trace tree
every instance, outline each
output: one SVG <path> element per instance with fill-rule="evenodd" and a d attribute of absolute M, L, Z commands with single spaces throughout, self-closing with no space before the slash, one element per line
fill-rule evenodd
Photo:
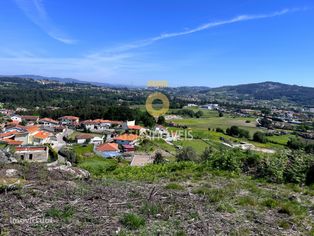
<path fill-rule="evenodd" d="M 220 133 L 224 133 L 224 130 L 218 127 L 216 128 L 216 132 Z"/>
<path fill-rule="evenodd" d="M 209 160 L 213 157 L 214 151 L 212 147 L 210 146 L 208 147 L 204 150 L 204 151 L 201 156 L 201 160 L 204 162 L 208 161 Z"/>
<path fill-rule="evenodd" d="M 226 134 L 230 136 L 235 136 L 235 137 L 239 136 L 240 130 L 238 126 L 232 126 L 231 128 L 227 128 L 226 130 Z"/>
<path fill-rule="evenodd" d="M 262 110 L 261 108 L 261 113 L 265 115 L 266 116 L 271 114 L 271 110 L 268 108 L 263 108 Z"/>
<path fill-rule="evenodd" d="M 265 117 L 263 117 L 260 121 L 261 126 L 264 127 L 269 128 L 271 125 L 272 123 L 273 122 Z"/>
<path fill-rule="evenodd" d="M 179 161 L 196 161 L 198 159 L 197 155 L 195 151 L 192 147 L 188 146 L 189 147 L 185 147 L 180 151 L 178 152 L 176 156 L 178 162 Z"/>
<path fill-rule="evenodd" d="M 224 113 L 223 112 L 219 112 L 219 117 L 223 117 L 224 115 Z"/>
<path fill-rule="evenodd" d="M 199 110 L 199 111 L 196 112 L 195 115 L 196 118 L 199 118 L 205 114 L 203 112 Z"/>
<path fill-rule="evenodd" d="M 232 126 L 231 128 L 227 128 L 226 133 L 227 135 L 235 137 L 244 138 L 248 138 L 250 137 L 249 132 L 249 131 L 242 129 L 241 129 L 237 126 Z"/>
<path fill-rule="evenodd" d="M 307 146 L 306 144 L 305 151 L 310 154 L 314 154 L 314 144 L 308 144 Z"/>
<path fill-rule="evenodd" d="M 262 132 L 258 131 L 255 133 L 254 133 L 253 137 L 253 141 L 261 143 L 267 143 L 267 141 L 266 134 Z"/>
<path fill-rule="evenodd" d="M 166 121 L 164 116 L 159 116 L 157 122 L 157 124 L 162 125 L 163 125 L 167 122 Z"/>
<path fill-rule="evenodd" d="M 160 152 L 156 152 L 156 155 L 155 153 L 153 164 L 160 164 L 165 162 L 165 160 L 163 156 Z"/>
<path fill-rule="evenodd" d="M 154 120 L 154 116 L 153 118 L 149 113 L 146 112 L 142 114 L 140 118 L 141 122 L 143 123 L 145 127 L 153 127 L 156 123 L 155 118 Z"/>
<path fill-rule="evenodd" d="M 287 145 L 290 149 L 297 150 L 304 148 L 304 145 L 302 141 L 300 141 L 302 140 L 296 137 L 292 137 L 294 138 L 290 138 L 288 142 L 287 141 Z"/>

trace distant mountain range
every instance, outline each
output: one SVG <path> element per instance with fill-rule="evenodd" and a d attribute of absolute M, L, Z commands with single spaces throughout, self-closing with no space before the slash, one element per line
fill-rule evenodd
<path fill-rule="evenodd" d="M 208 91 L 213 92 L 223 92 L 229 95 L 238 96 L 257 99 L 262 100 L 285 99 L 299 104 L 302 104 L 314 107 L 314 87 L 308 87 L 295 85 L 291 85 L 275 82 L 267 81 L 267 82 L 247 84 L 232 86 L 225 86 L 217 88 L 211 89 Z"/>
<path fill-rule="evenodd" d="M 119 84 L 114 84 L 98 82 L 83 81 L 81 80 L 70 78 L 51 77 L 42 76 L 38 75 L 13 75 L 9 76 L 5 75 L 0 75 L 0 77 L 11 77 L 27 79 L 40 80 L 44 80 L 55 81 L 63 83 L 71 83 L 86 84 L 90 84 L 103 87 L 128 87 L 130 86 Z"/>
<path fill-rule="evenodd" d="M 235 97 L 239 97 L 243 99 L 272 100 L 277 99 L 281 99 L 300 104 L 308 106 L 314 107 L 314 87 L 308 87 L 295 85 L 291 85 L 275 82 L 268 81 L 266 82 L 258 83 L 244 84 L 232 86 L 224 86 L 216 88 L 212 88 L 201 86 L 188 86 L 173 88 L 168 89 L 172 91 L 177 95 L 184 95 L 188 96 L 189 94 L 194 95 L 196 94 L 211 95 L 218 93 L 221 95 L 231 98 Z M 25 79 L 42 80 L 46 80 L 55 81 L 63 83 L 88 84 L 104 87 L 119 88 L 125 88 L 130 87 L 139 88 L 139 89 L 144 87 L 137 87 L 125 85 L 114 84 L 97 82 L 93 82 L 83 81 L 75 79 L 69 78 L 47 77 L 35 75 L 17 75 L 15 76 L 0 76 L 1 77 L 8 77 Z"/>

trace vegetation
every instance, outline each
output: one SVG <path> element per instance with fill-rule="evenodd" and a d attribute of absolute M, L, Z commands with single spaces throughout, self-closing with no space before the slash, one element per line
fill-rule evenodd
<path fill-rule="evenodd" d="M 249 132 L 247 130 L 239 128 L 238 126 L 232 126 L 231 128 L 227 128 L 226 133 L 226 134 L 234 137 L 245 138 L 250 138 Z"/>
<path fill-rule="evenodd" d="M 129 229 L 133 230 L 138 229 L 142 226 L 146 225 L 145 224 L 145 219 L 142 217 L 135 214 L 129 213 L 127 213 L 123 215 L 120 221 L 121 221 L 122 224 Z"/>
<path fill-rule="evenodd" d="M 267 141 L 268 141 L 265 133 L 258 131 L 260 132 L 256 132 L 253 136 L 253 141 L 263 143 L 267 143 Z"/>

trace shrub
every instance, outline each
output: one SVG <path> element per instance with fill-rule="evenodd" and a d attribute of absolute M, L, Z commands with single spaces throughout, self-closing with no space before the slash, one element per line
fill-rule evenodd
<path fill-rule="evenodd" d="M 45 215 L 48 217 L 52 217 L 57 218 L 59 219 L 68 221 L 74 214 L 74 208 L 71 206 L 67 205 L 62 209 L 54 208 L 54 207 L 47 210 Z"/>
<path fill-rule="evenodd" d="M 121 224 L 122 224 L 129 229 L 134 230 L 139 229 L 140 227 L 145 225 L 145 219 L 142 217 L 132 213 L 125 213 L 120 220 Z"/>
<path fill-rule="evenodd" d="M 195 151 L 192 147 L 188 146 L 189 147 L 184 147 L 182 150 L 178 152 L 176 156 L 178 162 L 179 161 L 194 161 L 198 160 L 198 159 L 197 155 Z"/>
<path fill-rule="evenodd" d="M 212 161 L 211 162 L 211 166 L 215 169 L 230 171 L 238 173 L 240 172 L 242 167 L 243 154 L 244 153 L 239 150 L 228 150 L 221 153 L 216 153 L 214 156 Z"/>
<path fill-rule="evenodd" d="M 284 175 L 285 179 L 286 182 L 297 183 L 305 183 L 306 179 L 306 177 L 309 167 L 309 156 L 303 153 L 299 152 L 293 152 L 292 154 L 288 155 L 288 162 L 285 171 Z"/>
<path fill-rule="evenodd" d="M 164 163 L 165 161 L 164 157 L 163 156 L 160 152 L 156 152 L 155 156 L 154 157 L 153 163 L 156 164 Z"/>
<path fill-rule="evenodd" d="M 64 147 L 59 150 L 59 154 L 64 157 L 65 157 L 66 160 L 73 164 L 77 164 L 78 163 L 78 159 L 75 152 L 72 150 L 65 147 Z"/>
<path fill-rule="evenodd" d="M 248 138 L 250 137 L 249 132 L 249 131 L 242 129 L 241 129 L 237 126 L 233 126 L 229 128 L 227 128 L 226 133 L 227 135 L 235 137 L 244 138 Z"/>
<path fill-rule="evenodd" d="M 265 157 L 261 159 L 260 163 L 258 164 L 257 169 L 256 175 L 259 177 L 265 178 L 267 180 L 271 182 L 281 183 L 284 182 L 284 172 L 286 168 L 287 162 L 287 154 L 282 152 L 274 155 L 265 156 Z"/>
<path fill-rule="evenodd" d="M 287 141 L 287 145 L 290 149 L 297 150 L 304 148 L 304 145 L 300 138 L 293 137 L 295 138 L 290 138 L 288 142 Z"/>
<path fill-rule="evenodd" d="M 158 214 L 162 212 L 163 211 L 162 206 L 158 203 L 151 202 L 145 201 L 143 205 L 140 209 L 141 214 L 149 216 L 153 216 Z"/>
<path fill-rule="evenodd" d="M 261 143 L 267 143 L 267 141 L 266 134 L 262 132 L 258 131 L 259 132 L 254 133 L 253 137 L 253 141 Z"/>
<path fill-rule="evenodd" d="M 210 146 L 208 147 L 204 150 L 204 151 L 201 156 L 201 160 L 204 161 L 204 162 L 209 160 L 212 159 L 213 155 L 214 155 L 214 151 L 212 147 Z"/>
<path fill-rule="evenodd" d="M 224 130 L 218 127 L 217 129 L 216 127 L 216 132 L 223 133 L 224 133 Z"/>

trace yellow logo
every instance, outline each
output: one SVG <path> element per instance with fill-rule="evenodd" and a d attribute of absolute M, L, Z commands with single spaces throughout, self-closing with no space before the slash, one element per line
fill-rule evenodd
<path fill-rule="evenodd" d="M 149 114 L 156 118 L 166 113 L 169 109 L 169 101 L 166 95 L 163 94 L 159 92 L 156 92 L 149 95 L 146 101 L 146 109 Z M 153 107 L 153 102 L 156 100 L 161 100 L 162 102 L 162 107 L 159 109 L 157 109 Z"/>

